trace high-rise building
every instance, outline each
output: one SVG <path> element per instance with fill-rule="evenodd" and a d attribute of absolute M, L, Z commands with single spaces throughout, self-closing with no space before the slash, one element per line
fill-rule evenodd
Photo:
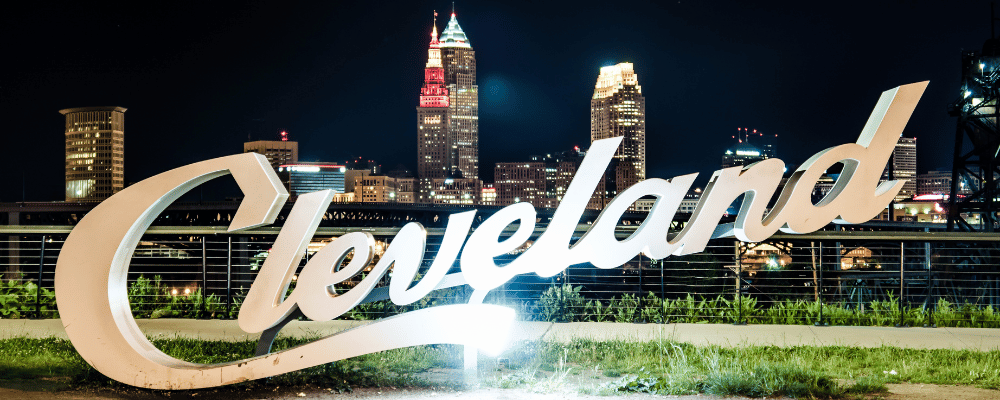
<path fill-rule="evenodd" d="M 890 166 L 892 167 L 892 180 L 906 180 L 902 189 L 895 197 L 895 201 L 898 202 L 912 199 L 916 195 L 917 183 L 917 176 L 916 171 L 917 167 L 916 156 L 916 138 L 912 138 L 900 137 L 896 145 L 892 154 L 891 164 L 887 165 L 883 173 L 883 181 L 888 180 Z"/>
<path fill-rule="evenodd" d="M 124 114 L 126 107 L 86 107 L 59 110 L 65 117 L 65 145 L 66 151 L 65 174 L 65 198 L 67 202 L 99 202 L 111 196 L 124 188 Z"/>
<path fill-rule="evenodd" d="M 480 197 L 482 184 L 478 175 L 478 87 L 476 83 L 475 54 L 453 12 L 447 27 L 438 38 L 435 13 L 424 76 L 424 81 L 417 110 L 418 137 L 417 184 L 416 201 L 424 203 L 452 204 L 449 199 L 454 199 L 459 204 L 465 204 Z"/>
<path fill-rule="evenodd" d="M 264 155 L 268 160 L 272 167 L 277 171 L 281 165 L 298 163 L 298 145 L 296 141 L 289 141 L 287 131 L 281 131 L 279 135 L 282 140 L 274 141 L 263 140 L 247 142 L 243 143 L 243 152 L 248 153 L 252 152 Z"/>
<path fill-rule="evenodd" d="M 450 177 L 455 178 L 478 179 L 479 158 L 478 153 L 478 87 L 476 79 L 476 63 L 475 54 L 464 32 L 457 21 L 454 11 L 450 20 L 439 40 L 444 72 L 444 81 L 448 90 L 450 119 L 448 164 Z"/>
<path fill-rule="evenodd" d="M 615 162 L 613 182 L 610 176 L 604 181 L 613 183 L 612 187 L 606 187 L 604 194 L 596 193 L 595 198 L 603 197 L 607 199 L 646 178 L 646 154 L 645 101 L 632 63 L 622 63 L 615 65 L 601 68 L 591 101 L 591 142 L 612 137 L 624 137 L 614 157 Z"/>

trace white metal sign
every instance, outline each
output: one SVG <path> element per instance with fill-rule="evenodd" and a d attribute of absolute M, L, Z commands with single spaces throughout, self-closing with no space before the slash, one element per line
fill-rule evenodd
<path fill-rule="evenodd" d="M 154 176 L 127 188 L 94 208 L 72 231 L 60 253 L 55 278 L 58 309 L 69 338 L 83 358 L 104 375 L 129 385 L 160 389 L 206 388 L 267 377 L 368 353 L 420 344 L 451 343 L 488 350 L 501 351 L 515 313 L 509 308 L 481 303 L 488 292 L 519 274 L 534 273 L 547 278 L 574 264 L 589 262 L 599 268 L 616 268 L 641 253 L 653 259 L 701 252 L 711 237 L 733 237 L 746 241 L 762 241 L 777 231 L 806 233 L 818 230 L 837 218 L 859 224 L 879 215 L 903 185 L 902 180 L 879 183 L 883 169 L 928 82 L 920 82 L 884 91 L 857 142 L 828 148 L 812 156 L 794 172 L 771 210 L 766 205 L 779 186 L 785 163 L 772 158 L 749 166 L 716 170 L 687 226 L 674 236 L 667 235 L 671 220 L 697 174 L 642 181 L 615 197 L 580 241 L 570 246 L 571 234 L 622 138 L 595 141 L 544 233 L 528 249 L 508 265 L 497 265 L 492 258 L 521 247 L 535 229 L 536 213 L 529 203 L 518 203 L 499 210 L 469 234 L 476 210 L 451 216 L 437 257 L 418 283 L 412 285 L 425 251 L 426 232 L 418 222 L 405 225 L 364 280 L 345 294 L 335 295 L 327 289 L 356 275 L 371 263 L 374 240 L 368 232 L 347 233 L 320 250 L 304 267 L 290 296 L 283 297 L 309 242 L 332 199 L 331 190 L 300 195 L 240 310 L 238 321 L 242 329 L 253 334 L 275 326 L 297 310 L 312 320 L 331 320 L 350 310 L 365 298 L 391 266 L 394 270 L 389 288 L 390 300 L 399 305 L 411 304 L 436 289 L 467 284 L 474 289 L 469 304 L 441 306 L 405 313 L 268 355 L 222 364 L 195 364 L 172 358 L 154 347 L 136 325 L 127 300 L 127 269 L 138 241 L 157 215 L 183 194 L 209 180 L 231 173 L 246 196 L 228 230 L 232 232 L 273 223 L 288 196 L 264 156 L 245 153 L 191 164 Z M 648 194 L 657 198 L 646 219 L 630 237 L 620 241 L 614 236 L 616 223 L 632 203 Z M 815 205 L 811 200 L 811 191 L 822 174 L 838 161 L 846 166 L 830 192 Z M 735 223 L 721 226 L 717 223 L 733 200 L 745 193 L 746 197 Z M 504 240 L 500 231 L 518 221 L 517 232 Z M 447 274 L 463 247 L 460 273 Z M 355 254 L 345 268 L 334 270 L 352 250 Z"/>

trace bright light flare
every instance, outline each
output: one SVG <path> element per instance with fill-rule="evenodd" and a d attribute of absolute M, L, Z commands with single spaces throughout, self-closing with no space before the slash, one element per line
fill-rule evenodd
<path fill-rule="evenodd" d="M 466 330 L 461 334 L 469 341 L 465 344 L 475 347 L 488 356 L 493 357 L 497 356 L 509 347 L 511 330 L 516 315 L 513 309 L 506 307 L 491 305 L 487 305 L 478 309 L 482 312 L 466 314 L 467 319 L 460 329 Z M 482 326 L 489 326 L 494 329 L 482 330 Z"/>

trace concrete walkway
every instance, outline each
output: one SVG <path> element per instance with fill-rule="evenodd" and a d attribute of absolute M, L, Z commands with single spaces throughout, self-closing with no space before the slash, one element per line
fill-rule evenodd
<path fill-rule="evenodd" d="M 644 341 L 667 339 L 699 345 L 711 344 L 725 346 L 770 345 L 787 347 L 800 345 L 874 347 L 886 346 L 927 349 L 941 349 L 1000 350 L 1000 329 L 972 328 L 913 328 L 837 326 L 823 327 L 800 325 L 749 325 L 737 326 L 726 324 L 629 324 L 584 322 L 576 323 L 517 322 L 513 329 L 512 341 L 541 340 L 566 342 L 575 339 Z M 240 329 L 235 320 L 153 319 L 136 321 L 146 335 L 157 337 L 187 337 L 208 340 L 225 340 L 230 341 L 257 340 L 259 334 L 247 334 Z M 0 338 L 23 337 L 52 337 L 67 338 L 60 320 L 0 319 Z M 283 329 L 281 336 L 306 337 L 318 337 L 370 323 L 366 321 L 336 321 L 314 322 L 294 321 Z"/>

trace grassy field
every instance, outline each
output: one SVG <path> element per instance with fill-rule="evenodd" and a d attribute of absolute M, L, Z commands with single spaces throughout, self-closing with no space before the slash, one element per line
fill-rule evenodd
<path fill-rule="evenodd" d="M 645 392 L 667 394 L 687 394 L 700 393 L 757 397 L 783 394 L 803 398 L 850 398 L 884 392 L 886 383 L 900 382 L 969 385 L 1000 390 L 1000 351 L 919 350 L 884 347 L 874 349 L 804 346 L 786 348 L 761 346 L 734 348 L 692 345 L 668 341 L 637 343 L 622 341 L 577 341 L 569 344 L 529 342 L 519 344 L 497 358 L 481 358 L 480 367 L 484 384 L 500 387 L 524 387 L 542 391 L 573 389 L 587 393 L 610 394 L 625 392 Z M 432 369 L 461 369 L 461 347 L 441 345 L 406 348 L 368 355 L 283 375 L 269 380 L 242 384 L 246 386 L 279 386 L 309 384 L 341 390 L 362 386 L 421 386 L 437 384 L 424 379 L 422 373 Z M 87 365 L 66 340 L 15 338 L 0 340 L 0 381 L 61 378 L 70 387 L 114 387 L 120 385 L 107 379 Z M 154 344 L 166 353 L 187 361 L 202 363 L 218 363 L 251 357 L 255 342 L 228 342 L 181 339 L 155 339 Z M 284 339 L 276 343 L 276 349 L 294 346 L 305 341 Z"/>

